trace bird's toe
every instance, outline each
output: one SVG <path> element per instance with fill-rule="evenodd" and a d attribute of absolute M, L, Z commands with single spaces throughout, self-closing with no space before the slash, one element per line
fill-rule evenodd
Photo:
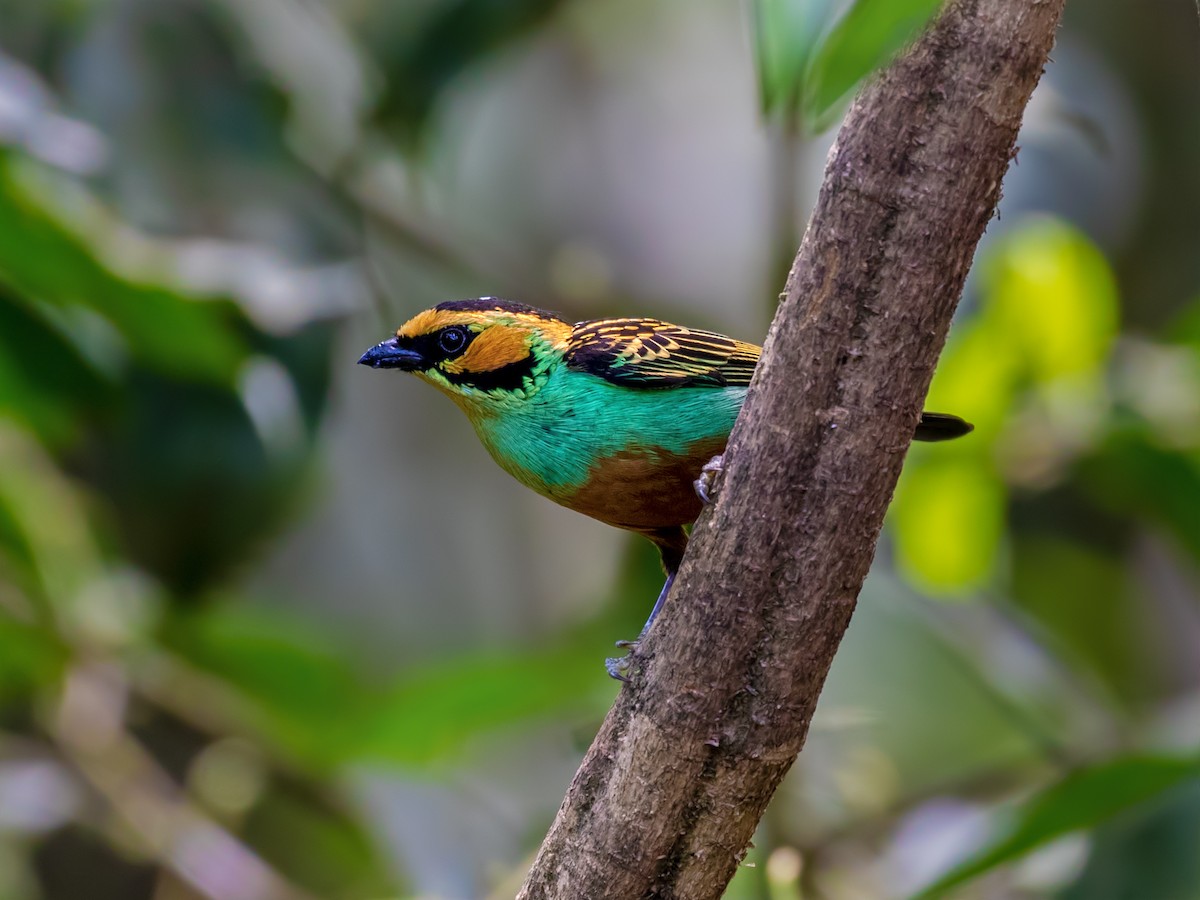
<path fill-rule="evenodd" d="M 623 683 L 629 683 L 628 673 L 632 659 L 631 655 L 620 657 L 610 657 L 605 660 L 605 667 L 607 672 L 610 677 Z"/>
<path fill-rule="evenodd" d="M 709 505 L 715 500 L 720 488 L 721 479 L 724 473 L 724 463 L 723 454 L 718 454 L 711 459 L 702 467 L 700 475 L 693 484 L 698 496 L 705 505 Z"/>

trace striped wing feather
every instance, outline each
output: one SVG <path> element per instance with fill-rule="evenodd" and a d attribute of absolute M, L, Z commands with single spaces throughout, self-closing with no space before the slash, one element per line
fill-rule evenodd
<path fill-rule="evenodd" d="M 576 325 L 570 337 L 565 359 L 569 367 L 598 376 L 613 383 L 634 388 L 656 389 L 689 386 L 725 387 L 749 385 L 760 354 L 760 347 L 711 332 L 692 329 L 648 318 L 614 318 L 586 322 Z"/>

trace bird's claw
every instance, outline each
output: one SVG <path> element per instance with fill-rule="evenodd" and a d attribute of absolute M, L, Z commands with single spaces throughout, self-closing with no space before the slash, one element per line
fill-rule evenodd
<path fill-rule="evenodd" d="M 718 454 L 711 459 L 702 467 L 700 475 L 694 482 L 695 491 L 703 504 L 708 505 L 714 502 L 720 490 L 721 480 L 724 473 L 724 463 L 723 454 Z"/>
<path fill-rule="evenodd" d="M 620 657 L 610 657 L 605 659 L 605 667 L 607 672 L 610 677 L 623 683 L 628 684 L 630 680 L 625 673 L 629 671 L 630 665 L 632 660 L 630 655 Z"/>
<path fill-rule="evenodd" d="M 605 663 L 605 668 L 611 678 L 626 683 L 630 681 L 627 674 L 636 656 L 640 642 L 640 638 L 633 640 L 620 640 L 616 642 L 616 646 L 627 651 L 626 656 L 606 658 Z"/>

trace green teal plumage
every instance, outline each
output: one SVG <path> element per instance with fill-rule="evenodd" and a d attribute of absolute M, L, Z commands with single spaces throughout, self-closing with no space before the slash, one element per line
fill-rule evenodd
<path fill-rule="evenodd" d="M 632 390 L 559 364 L 552 367 L 543 385 L 496 415 L 469 414 L 480 440 L 500 466 L 526 485 L 557 500 L 569 496 L 584 485 L 598 461 L 635 448 L 648 452 L 659 450 L 685 457 L 697 442 L 708 442 L 728 436 L 746 395 L 745 386 L 702 387 L 657 391 Z"/>

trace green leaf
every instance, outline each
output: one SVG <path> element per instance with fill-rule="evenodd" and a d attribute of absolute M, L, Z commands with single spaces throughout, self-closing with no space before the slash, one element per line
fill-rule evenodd
<path fill-rule="evenodd" d="M 1118 327 L 1118 297 L 1112 269 L 1094 244 L 1074 228 L 1056 220 L 1037 218 L 1020 224 L 989 250 L 980 267 L 983 274 L 979 313 L 973 319 L 956 324 L 933 379 L 926 406 L 931 409 L 962 414 L 977 426 L 969 440 L 954 444 L 954 452 L 996 440 L 1021 398 L 1022 388 L 1070 388 L 1070 396 L 1083 403 L 1100 389 Z"/>
<path fill-rule="evenodd" d="M 986 300 L 985 322 L 993 338 L 1019 350 L 1026 370 L 1036 383 L 1046 383 L 1065 377 L 1096 377 L 1106 362 L 1118 329 L 1118 298 L 1114 274 L 1100 250 L 1081 232 L 1060 220 L 1036 218 L 1007 234 L 984 265 Z"/>
<path fill-rule="evenodd" d="M 78 313 L 86 310 L 123 338 L 131 355 L 167 375 L 231 385 L 248 351 L 238 332 L 245 319 L 231 300 L 191 298 L 154 285 L 136 283 L 111 271 L 87 242 L 54 214 L 46 200 L 53 191 L 33 167 L 17 165 L 11 156 L 0 151 L 0 235 L 0 282 L 10 285 L 9 297 L 37 308 L 47 305 L 60 311 L 67 334 L 83 328 Z M 106 219 L 91 223 L 99 232 L 119 226 L 96 208 L 90 211 Z M 86 339 L 78 343 L 86 350 Z"/>
<path fill-rule="evenodd" d="M 39 439 L 48 446 L 62 446 L 75 437 L 85 418 L 113 401 L 116 388 L 79 351 L 76 346 L 41 318 L 35 306 L 24 304 L 0 285 L 0 411 L 16 416 L 38 435 Z"/>
<path fill-rule="evenodd" d="M 221 603 L 175 619 L 163 637 L 168 647 L 192 664 L 219 677 L 232 690 L 228 697 L 213 695 L 200 702 L 221 710 L 231 729 L 243 729 L 266 739 L 295 759 L 321 771 L 348 755 L 347 746 L 353 743 L 355 725 L 370 697 L 365 686 L 340 649 L 326 635 L 282 612 L 251 609 L 239 604 Z"/>
<path fill-rule="evenodd" d="M 847 13 L 821 42 L 812 57 L 806 77 L 804 97 L 804 113 L 807 121 L 818 123 L 825 121 L 833 108 L 849 94 L 863 78 L 888 62 L 920 32 L 940 7 L 942 0 L 857 0 Z"/>
<path fill-rule="evenodd" d="M 806 71 L 818 39 L 828 20 L 833 0 L 757 0 L 752 8 L 756 63 L 762 111 L 768 114 L 781 110 L 792 110 L 798 108 Z"/>
<path fill-rule="evenodd" d="M 956 866 L 918 894 L 918 898 L 933 898 L 984 873 L 1017 859 L 1034 849 L 1064 835 L 1101 825 L 1123 813 L 1200 779 L 1200 759 L 1193 757 L 1129 756 L 1074 772 L 1028 801 L 1017 811 L 1009 828 L 971 858 Z"/>
<path fill-rule="evenodd" d="M 455 761 L 482 736 L 522 722 L 566 714 L 598 714 L 610 700 L 617 686 L 604 675 L 591 629 L 546 648 L 470 654 L 435 665 L 421 667 L 400 675 L 389 687 L 376 688 L 353 666 L 353 651 L 280 611 L 266 611 L 225 604 L 177 620 L 169 633 L 169 645 L 191 663 L 221 678 L 238 702 L 224 703 L 216 696 L 209 703 L 223 709 L 231 727 L 259 735 L 302 764 L 319 771 L 353 762 L 379 762 L 426 768 Z"/>
<path fill-rule="evenodd" d="M 905 577 L 925 592 L 944 595 L 961 594 L 983 582 L 991 574 L 1004 535 L 1006 492 L 998 477 L 987 465 L 967 456 L 939 459 L 929 458 L 905 468 L 890 515 L 899 566 Z"/>
<path fill-rule="evenodd" d="M 1184 898 L 1195 900 L 1200 894 L 1200 802 L 1200 780 L 1173 790 L 1144 815 L 1122 817 L 1097 829 L 1091 840 L 1091 849 L 1086 866 L 1077 879 L 1057 896 L 1057 900 L 1129 900 L 1133 898 Z"/>
<path fill-rule="evenodd" d="M 972 448 L 980 448 L 994 441 L 1003 429 L 1016 403 L 1021 359 L 1016 349 L 1001 335 L 997 335 L 980 316 L 973 320 L 956 325 L 940 360 L 925 405 L 926 409 L 963 415 L 976 427 L 968 439 L 927 449 L 942 457 L 947 448 L 956 453 Z"/>
<path fill-rule="evenodd" d="M 598 644 L 593 634 L 546 648 L 466 657 L 403 676 L 365 721 L 364 741 L 357 750 L 368 759 L 426 767 L 457 758 L 481 736 L 530 720 L 600 714 L 618 687 L 606 677 L 595 650 Z"/>

